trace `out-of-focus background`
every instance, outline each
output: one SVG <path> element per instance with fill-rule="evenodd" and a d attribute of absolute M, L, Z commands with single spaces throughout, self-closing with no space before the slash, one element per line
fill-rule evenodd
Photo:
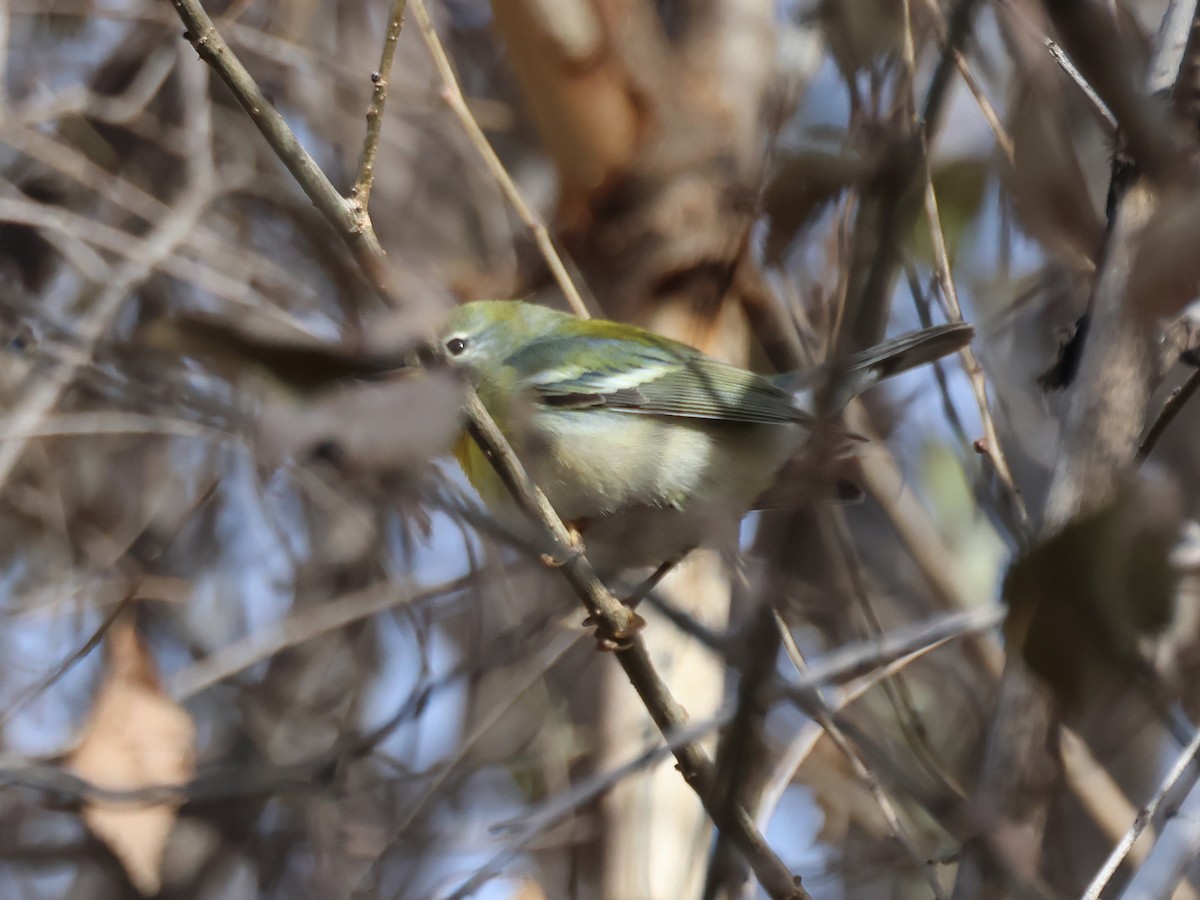
<path fill-rule="evenodd" d="M 1195 732 L 1197 644 L 1190 517 L 1197 515 L 1196 407 L 1163 405 L 1186 377 L 1199 231 L 1188 147 L 1196 124 L 1189 79 L 1149 83 L 1163 18 L 1188 4 L 1011 0 L 429 0 L 430 32 L 409 3 L 390 73 L 377 71 L 392 6 L 385 0 L 223 0 L 206 5 L 218 31 L 338 190 L 348 194 L 358 174 L 374 71 L 388 86 L 368 215 L 388 259 L 389 302 L 189 41 L 166 0 L 0 0 L 0 898 L 675 898 L 756 896 L 757 882 L 701 809 L 612 654 L 597 651 L 568 582 L 539 562 L 536 540 L 488 516 L 448 453 L 461 424 L 454 382 L 413 371 L 364 379 L 364 359 L 404 360 L 455 302 L 504 296 L 569 307 L 537 236 L 542 223 L 592 313 L 640 323 L 762 372 L 812 365 L 922 325 L 965 317 L 978 331 L 971 352 L 891 381 L 848 409 L 845 426 L 864 437 L 850 458 L 798 464 L 787 503 L 744 519 L 739 542 L 696 554 L 647 602 L 644 641 L 714 761 L 722 802 L 741 804 L 812 897 L 1080 896 Z M 1170 814 L 1187 800 L 1188 776 L 1163 794 L 1162 809 L 1104 884 L 1112 897 L 1133 877 L 1157 878 L 1154 896 L 1196 897 Z M 477 123 L 510 180 L 498 180 L 463 119 Z M 1109 446 L 1087 432 L 1107 415 L 1132 435 Z M 444 50 L 466 103 L 456 114 L 436 53 Z M 1095 287 L 1109 270 L 1134 274 L 1114 302 Z M 1107 349 L 1144 332 L 1131 363 L 1105 362 Z M 1156 420 L 1163 429 L 1140 463 L 1132 451 Z M 838 478 L 858 484 L 862 500 L 836 503 Z M 1118 210 L 1135 225 L 1104 243 Z"/>

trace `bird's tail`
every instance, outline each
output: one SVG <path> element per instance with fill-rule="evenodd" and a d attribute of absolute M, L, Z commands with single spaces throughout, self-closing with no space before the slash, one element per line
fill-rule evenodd
<path fill-rule="evenodd" d="M 975 330 L 971 324 L 964 322 L 956 322 L 936 326 L 905 334 L 850 356 L 844 367 L 845 374 L 857 373 L 870 374 L 873 378 L 872 383 L 938 359 L 957 351 L 967 345 L 974 338 Z"/>
<path fill-rule="evenodd" d="M 960 350 L 972 340 L 975 330 L 969 323 L 955 322 L 936 326 L 908 333 L 851 355 L 843 360 L 830 362 L 814 371 L 783 376 L 783 383 L 797 395 L 797 405 L 812 410 L 819 406 L 826 412 L 836 412 L 857 396 L 887 378 L 933 361 Z"/>

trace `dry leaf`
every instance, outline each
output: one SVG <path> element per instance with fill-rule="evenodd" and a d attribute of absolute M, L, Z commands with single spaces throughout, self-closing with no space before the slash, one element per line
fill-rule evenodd
<path fill-rule="evenodd" d="M 347 467 L 369 471 L 395 471 L 425 463 L 436 456 L 447 453 L 461 429 L 461 385 L 449 372 L 436 372 L 382 382 L 349 384 L 325 391 L 302 402 L 267 402 L 260 411 L 256 429 L 259 448 L 264 460 L 272 464 L 287 458 L 302 459 L 318 453 Z"/>
<path fill-rule="evenodd" d="M 107 639 L 107 671 L 80 740 L 68 761 L 78 775 L 100 787 L 113 790 L 128 790 L 187 782 L 194 772 L 193 747 L 196 729 L 186 711 L 163 693 L 155 664 L 138 636 L 131 618 L 127 617 L 114 624 Z M 140 893 L 149 897 L 160 890 L 163 853 L 180 801 L 153 804 L 116 803 L 93 800 L 84 805 L 83 817 L 90 830 L 111 849 Z"/>

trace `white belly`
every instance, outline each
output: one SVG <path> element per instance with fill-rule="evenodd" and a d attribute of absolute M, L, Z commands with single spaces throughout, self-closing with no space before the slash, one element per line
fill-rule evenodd
<path fill-rule="evenodd" d="M 747 425 L 651 416 L 592 409 L 584 411 L 539 411 L 533 432 L 545 439 L 544 447 L 528 446 L 525 453 L 532 475 L 563 519 L 583 522 L 583 537 L 589 559 L 603 572 L 657 565 L 730 532 L 760 494 L 769 487 L 782 465 L 796 452 L 803 438 L 803 429 L 792 425 Z"/>

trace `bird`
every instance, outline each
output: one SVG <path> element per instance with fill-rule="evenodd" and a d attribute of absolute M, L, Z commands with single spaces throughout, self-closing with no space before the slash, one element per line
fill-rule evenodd
<path fill-rule="evenodd" d="M 831 413 L 880 380 L 962 349 L 975 335 L 971 324 L 954 322 L 913 332 L 849 356 L 835 367 L 767 376 L 723 362 L 695 348 L 631 324 L 581 317 L 523 300 L 476 300 L 452 308 L 438 334 L 441 356 L 469 382 L 561 519 L 579 536 L 590 563 L 603 574 L 675 564 L 695 548 L 710 542 L 752 509 L 787 462 L 800 453 L 819 427 L 815 400 L 820 395 Z M 485 505 L 502 521 L 518 522 L 521 512 L 480 447 L 466 431 L 456 441 L 453 454 Z"/>

